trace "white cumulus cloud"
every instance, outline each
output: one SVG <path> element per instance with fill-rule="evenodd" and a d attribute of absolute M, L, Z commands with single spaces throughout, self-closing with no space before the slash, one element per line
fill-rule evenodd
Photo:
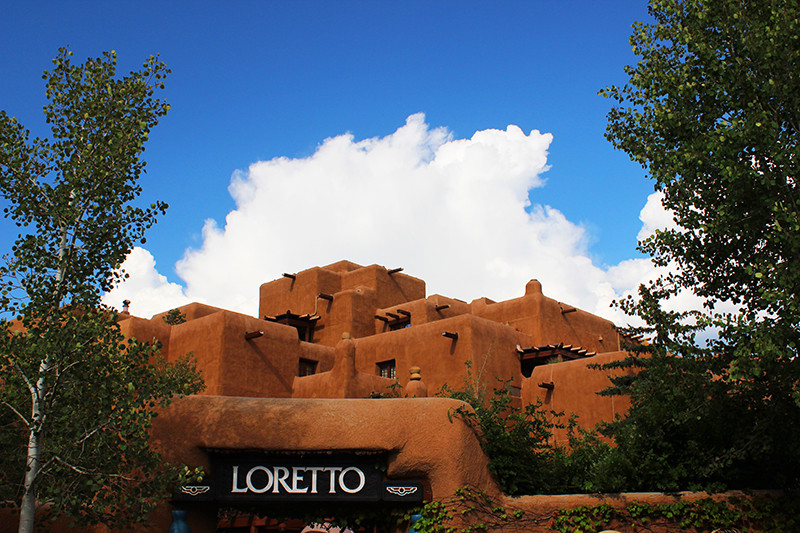
<path fill-rule="evenodd" d="M 659 190 L 649 195 L 646 203 L 640 214 L 640 219 L 643 225 L 637 236 L 638 241 L 642 241 L 649 237 L 658 229 L 677 229 L 678 226 L 674 219 L 673 212 L 668 209 L 663 205 L 664 193 Z"/>
<path fill-rule="evenodd" d="M 498 300 L 521 296 L 529 278 L 541 280 L 545 294 L 624 324 L 625 318 L 607 305 L 652 275 L 653 267 L 646 259 L 631 260 L 609 269 L 596 266 L 588 256 L 586 231 L 553 207 L 529 203 L 529 190 L 543 186 L 552 135 L 533 130 L 527 134 L 516 126 L 478 131 L 469 139 L 454 139 L 446 128 L 429 128 L 422 114 L 414 114 L 392 135 L 357 141 L 349 134 L 326 139 L 310 157 L 292 159 L 283 157 L 252 164 L 247 171 L 235 173 L 228 189 L 237 207 L 227 215 L 223 226 L 210 219 L 203 228 L 201 247 L 187 250 L 175 269 L 185 284 L 185 290 L 158 275 L 151 258 L 136 250 L 124 265 L 132 277 L 126 284 L 135 303 L 134 314 L 144 313 L 144 297 L 164 300 L 153 312 L 163 311 L 189 299 L 254 315 L 258 312 L 258 286 L 283 274 L 347 259 L 365 265 L 376 263 L 392 268 L 402 266 L 406 273 L 426 279 L 428 294 L 438 293 L 468 301 L 483 296 Z M 644 224 L 659 223 L 642 210 Z M 109 296 L 118 299 L 123 294 L 117 289 Z"/>
<path fill-rule="evenodd" d="M 129 277 L 119 285 L 103 296 L 101 303 L 122 310 L 122 301 L 127 300 L 133 302 L 129 312 L 137 316 L 146 317 L 192 302 L 184 295 L 182 286 L 168 282 L 166 277 L 158 273 L 153 256 L 145 249 L 136 246 L 128 255 L 122 267 Z"/>

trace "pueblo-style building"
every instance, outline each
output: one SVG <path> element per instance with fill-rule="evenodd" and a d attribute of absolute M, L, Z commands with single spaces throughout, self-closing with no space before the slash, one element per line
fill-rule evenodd
<path fill-rule="evenodd" d="M 506 386 L 518 407 L 541 400 L 545 408 L 577 414 L 581 424 L 588 427 L 626 411 L 628 404 L 619 398 L 599 396 L 595 393 L 610 384 L 605 373 L 588 366 L 622 357 L 623 338 L 611 322 L 544 295 L 539 281 L 528 282 L 521 297 L 497 303 L 484 297 L 469 303 L 440 295 L 426 296 L 425 283 L 401 270 L 343 262 L 285 275 L 261 286 L 258 318 L 197 303 L 179 308 L 186 322 L 168 325 L 162 314 L 146 320 L 123 312 L 120 324 L 124 335 L 142 340 L 158 339 L 168 361 L 193 353 L 206 384 L 203 394 L 178 400 L 154 422 L 153 443 L 172 461 L 204 467 L 210 476 L 205 486 L 179 488 L 173 501 L 154 514 L 154 530 L 168 530 L 171 508 L 185 508 L 193 532 L 215 531 L 217 506 L 237 506 L 269 515 L 272 509 L 295 502 L 311 505 L 349 501 L 371 506 L 408 501 L 412 503 L 450 496 L 467 484 L 500 494 L 473 430 L 452 414 L 461 403 L 435 395 L 444 385 L 457 390 L 470 378 L 487 387 Z M 265 531 L 276 526 L 268 520 L 248 517 L 246 523 L 222 522 L 225 531 Z"/>
<path fill-rule="evenodd" d="M 587 364 L 604 362 L 621 356 L 623 337 L 612 322 L 545 296 L 538 280 L 528 282 L 521 297 L 497 303 L 485 297 L 469 302 L 439 295 L 426 296 L 424 281 L 396 270 L 376 265 L 364 267 L 344 260 L 324 267 L 314 267 L 261 285 L 258 318 L 196 303 L 180 307 L 186 322 L 169 326 L 165 321 L 166 312 L 147 319 L 121 313 L 121 330 L 126 336 L 160 341 L 168 361 L 192 352 L 206 383 L 205 395 L 256 398 L 370 398 L 434 396 L 445 385 L 458 390 L 467 378 L 467 365 L 471 366 L 470 376 L 492 387 L 504 381 L 521 406 L 541 399 L 547 409 L 576 413 L 586 427 L 624 412 L 628 405 L 615 405 L 613 398 L 597 397 L 596 392 L 608 383 L 603 373 L 587 371 Z"/>
<path fill-rule="evenodd" d="M 168 324 L 164 313 L 145 320 L 122 312 L 119 323 L 125 336 L 160 341 L 167 361 L 192 353 L 207 385 L 203 393 L 176 401 L 154 421 L 151 443 L 170 461 L 204 468 L 208 475 L 201 485 L 182 487 L 152 515 L 151 531 L 168 531 L 174 509 L 183 509 L 192 532 L 278 530 L 278 521 L 254 516 L 282 514 L 288 505 L 419 505 L 421 501 L 450 497 L 461 487 L 471 485 L 503 498 L 487 467 L 488 461 L 472 429 L 454 413 L 463 403 L 436 395 L 444 385 L 457 390 L 470 378 L 487 387 L 507 386 L 516 406 L 542 401 L 544 408 L 578 414 L 580 423 L 588 427 L 627 411 L 625 400 L 595 394 L 610 383 L 604 372 L 588 366 L 623 357 L 621 335 L 611 322 L 544 295 L 539 281 L 529 281 L 520 297 L 498 303 L 483 297 L 469 303 L 440 295 L 426 296 L 425 283 L 401 270 L 343 262 L 285 275 L 261 286 L 258 318 L 198 303 L 180 307 L 185 322 Z M 246 512 L 245 518 L 219 521 L 217 508 L 232 507 Z M 281 522 L 280 530 L 301 532 L 311 528 Z"/>

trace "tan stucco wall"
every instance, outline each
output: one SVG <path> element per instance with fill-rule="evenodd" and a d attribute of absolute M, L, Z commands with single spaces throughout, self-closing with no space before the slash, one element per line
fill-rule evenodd
<path fill-rule="evenodd" d="M 465 403 L 439 398 L 407 399 L 270 399 L 192 396 L 176 402 L 154 421 L 152 443 L 171 462 L 210 468 L 207 449 L 282 451 L 308 451 L 365 450 L 390 452 L 386 475 L 391 479 L 425 479 L 429 488 L 426 499 L 452 496 L 458 488 L 468 485 L 484 488 L 499 497 L 499 489 L 487 470 L 488 461 L 471 429 L 457 417 L 448 416 Z M 189 513 L 193 533 L 212 531 L 208 525 L 208 517 L 200 513 L 196 517 Z M 156 514 L 152 531 L 165 531 L 169 528 L 167 505 Z"/>
<path fill-rule="evenodd" d="M 536 367 L 529 378 L 522 378 L 522 401 L 525 406 L 541 400 L 543 409 L 579 415 L 579 423 L 582 427 L 590 428 L 603 421 L 612 421 L 618 415 L 623 417 L 631 405 L 628 397 L 614 396 L 601 396 L 596 393 L 610 386 L 609 374 L 620 373 L 595 369 L 590 367 L 622 359 L 629 355 L 625 352 L 609 352 L 589 358 L 546 365 Z M 554 434 L 556 442 L 566 442 L 566 430 L 556 430 Z M 539 383 L 553 383 L 553 390 L 540 387 Z"/>

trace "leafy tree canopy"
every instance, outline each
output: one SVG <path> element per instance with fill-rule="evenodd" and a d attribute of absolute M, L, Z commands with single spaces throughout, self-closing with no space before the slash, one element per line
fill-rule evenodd
<path fill-rule="evenodd" d="M 0 449 L 0 501 L 16 501 L 20 511 L 20 531 L 33 531 L 35 508 L 48 505 L 51 517 L 64 512 L 81 521 L 121 524 L 142 518 L 162 493 L 170 471 L 148 447 L 148 431 L 155 407 L 167 404 L 174 394 L 196 393 L 202 386 L 194 367 L 186 360 L 168 364 L 158 358 L 155 344 L 122 339 L 115 312 L 99 305 L 100 295 L 122 277 L 119 267 L 136 241 L 144 242 L 144 232 L 168 206 L 160 202 L 142 208 L 133 203 L 142 191 L 137 181 L 146 166 L 141 158 L 149 132 L 170 107 L 154 96 L 169 71 L 156 57 L 150 57 L 139 70 L 119 79 L 116 74 L 116 56 L 113 51 L 79 65 L 71 63 L 71 52 L 62 49 L 45 75 L 47 103 L 43 110 L 53 133 L 51 139 L 30 139 L 30 134 L 17 120 L 0 110 L 0 193 L 6 201 L 5 218 L 15 223 L 21 234 L 0 267 Z"/>
<path fill-rule="evenodd" d="M 669 265 L 674 273 L 640 289 L 640 299 L 626 301 L 623 306 L 645 319 L 654 338 L 647 360 L 633 358 L 625 363 L 643 368 L 637 379 L 617 381 L 617 392 L 632 393 L 633 407 L 627 419 L 610 427 L 623 453 L 639 458 L 638 483 L 653 488 L 685 488 L 687 482 L 774 486 L 797 485 L 800 474 L 799 423 L 800 345 L 800 213 L 798 209 L 798 132 L 800 128 L 800 3 L 796 0 L 737 1 L 651 0 L 649 10 L 654 22 L 635 24 L 630 42 L 640 62 L 626 68 L 629 84 L 601 91 L 618 103 L 609 113 L 608 139 L 646 168 L 679 227 L 660 231 L 639 245 L 660 265 Z M 680 291 L 690 291 L 702 298 L 705 308 L 682 313 L 666 311 L 663 303 Z M 719 332 L 707 346 L 699 347 L 695 337 L 700 330 Z M 714 306 L 723 300 L 737 305 L 736 313 L 715 313 Z"/>
<path fill-rule="evenodd" d="M 761 311 L 796 320 L 798 313 L 798 295 L 800 248 L 800 220 L 798 216 L 798 132 L 800 128 L 800 6 L 794 0 L 743 2 L 729 0 L 710 2 L 665 0 L 651 2 L 650 8 L 655 24 L 635 24 L 631 42 L 641 61 L 626 69 L 631 81 L 621 89 L 611 88 L 604 92 L 626 106 L 613 108 L 609 115 L 608 139 L 646 167 L 665 197 L 663 204 L 673 212 L 680 229 L 660 232 L 641 245 L 660 265 L 675 262 L 681 267 L 675 282 L 710 300 L 733 300 L 751 317 Z"/>

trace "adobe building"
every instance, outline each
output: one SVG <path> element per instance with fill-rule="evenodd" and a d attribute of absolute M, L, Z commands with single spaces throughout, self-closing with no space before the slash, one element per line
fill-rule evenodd
<path fill-rule="evenodd" d="M 623 400 L 595 394 L 610 383 L 604 372 L 587 366 L 622 358 L 622 337 L 611 322 L 544 295 L 539 281 L 528 282 L 521 297 L 497 303 L 484 297 L 469 303 L 440 295 L 426 296 L 425 283 L 401 270 L 343 262 L 289 274 L 260 286 L 258 318 L 198 303 L 180 307 L 186 322 L 170 325 L 163 320 L 166 312 L 147 320 L 122 312 L 119 323 L 125 336 L 161 342 L 163 355 L 171 361 L 193 353 L 206 384 L 205 392 L 176 401 L 153 422 L 152 443 L 171 462 L 203 467 L 208 475 L 201 485 L 177 488 L 173 499 L 157 508 L 148 531 L 169 531 L 173 509 L 185 510 L 192 532 L 310 531 L 303 523 L 282 523 L 253 515 L 278 516 L 291 506 L 339 504 L 358 506 L 420 505 L 422 501 L 451 497 L 460 487 L 473 486 L 503 498 L 487 467 L 488 461 L 472 429 L 454 413 L 463 403 L 435 395 L 445 385 L 458 390 L 468 378 L 486 387 L 506 386 L 518 408 L 540 400 L 545 408 L 576 414 L 585 428 L 625 412 L 628 406 Z M 230 506 L 246 515 L 219 522 L 217 509 Z"/>
<path fill-rule="evenodd" d="M 204 485 L 178 488 L 172 502 L 154 513 L 152 531 L 168 531 L 173 509 L 185 509 L 192 531 L 264 531 L 277 528 L 276 521 L 252 518 L 217 523 L 217 507 L 226 506 L 268 515 L 288 505 L 320 505 L 340 502 L 373 506 L 445 498 L 467 484 L 501 494 L 487 469 L 487 460 L 471 428 L 452 414 L 461 402 L 435 396 L 445 385 L 456 390 L 469 378 L 486 387 L 506 386 L 518 408 L 540 400 L 545 408 L 576 414 L 585 428 L 624 413 L 629 405 L 619 398 L 597 396 L 596 392 L 610 384 L 605 373 L 587 366 L 624 357 L 622 336 L 611 322 L 544 295 L 539 281 L 529 281 L 521 297 L 497 303 L 484 297 L 469 303 L 440 295 L 426 296 L 425 282 L 396 269 L 342 262 L 289 274 L 260 286 L 258 318 L 197 303 L 180 307 L 186 322 L 170 325 L 163 320 L 166 312 L 146 320 L 123 312 L 120 325 L 125 336 L 162 342 L 164 357 L 172 361 L 192 352 L 206 384 L 204 393 L 177 401 L 154 422 L 153 443 L 171 461 L 204 467 L 209 475 Z"/>
<path fill-rule="evenodd" d="M 365 267 L 343 260 L 330 266 L 313 268 L 261 285 L 258 318 L 197 303 L 180 307 L 186 322 L 169 326 L 163 319 L 167 312 L 145 319 L 121 313 L 121 330 L 126 336 L 161 341 L 166 360 L 174 360 L 192 352 L 206 383 L 205 395 L 258 398 L 353 398 L 421 396 L 414 382 L 420 380 L 431 397 L 445 385 L 457 389 L 464 384 L 468 362 L 473 377 L 492 387 L 501 379 L 521 406 L 541 399 L 547 408 L 577 413 L 586 427 L 610 418 L 628 408 L 594 393 L 608 382 L 586 369 L 588 363 L 602 363 L 621 356 L 622 336 L 611 322 L 543 295 L 539 281 L 529 281 L 520 298 L 497 302 L 482 297 L 469 303 L 440 295 L 426 296 L 423 280 L 376 265 Z M 339 347 L 344 336 L 350 339 Z"/>

